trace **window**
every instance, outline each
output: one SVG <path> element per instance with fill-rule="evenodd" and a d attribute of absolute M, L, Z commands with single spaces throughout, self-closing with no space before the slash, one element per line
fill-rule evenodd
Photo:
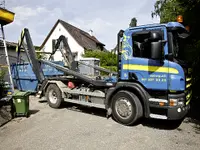
<path fill-rule="evenodd" d="M 174 32 L 168 32 L 168 39 L 169 43 L 168 44 L 169 50 L 168 52 L 172 54 L 173 54 L 173 58 L 180 59 L 182 58 L 183 54 L 182 52 L 184 48 L 184 41 L 180 41 L 182 40 L 179 38 L 177 33 L 176 32 L 172 33 Z"/>
<path fill-rule="evenodd" d="M 132 36 L 132 40 L 133 46 L 132 45 L 133 53 L 133 57 L 150 58 L 151 58 L 151 42 L 155 42 L 155 39 L 151 39 L 150 35 L 151 31 L 142 31 L 138 32 L 134 32 Z M 153 30 L 153 32 L 157 32 L 161 33 L 161 36 L 163 40 L 163 35 L 161 31 L 162 30 Z"/>
<path fill-rule="evenodd" d="M 136 57 L 150 58 L 151 56 L 151 46 L 150 42 L 143 42 L 134 40 L 133 43 L 133 56 Z"/>

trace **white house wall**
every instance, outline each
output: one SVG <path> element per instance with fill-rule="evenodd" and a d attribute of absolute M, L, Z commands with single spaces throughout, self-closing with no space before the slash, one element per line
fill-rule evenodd
<path fill-rule="evenodd" d="M 74 59 L 79 60 L 83 57 L 81 56 L 84 52 L 84 48 L 79 45 L 75 40 L 63 26 L 62 24 L 58 23 L 58 24 L 52 33 L 44 46 L 44 47 L 43 51 L 48 52 L 52 52 L 52 41 L 53 39 L 57 39 L 62 35 L 63 35 L 67 38 L 69 46 L 70 46 L 72 53 L 77 52 L 78 54 L 78 56 Z M 63 60 L 63 59 L 62 55 L 60 51 L 57 51 L 54 55 L 54 60 L 57 61 Z"/>

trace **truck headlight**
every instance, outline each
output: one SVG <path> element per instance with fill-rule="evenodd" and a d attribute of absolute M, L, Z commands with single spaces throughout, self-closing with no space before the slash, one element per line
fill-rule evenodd
<path fill-rule="evenodd" d="M 179 101 L 181 102 L 178 102 L 179 107 L 180 106 L 184 106 L 184 102 L 183 101 Z"/>
<path fill-rule="evenodd" d="M 180 106 L 184 106 L 185 104 L 185 99 L 183 98 L 179 98 L 178 101 L 178 105 Z"/>
<path fill-rule="evenodd" d="M 169 105 L 172 106 L 177 106 L 178 102 L 178 99 L 170 99 L 169 101 Z"/>
<path fill-rule="evenodd" d="M 177 99 L 170 99 L 169 101 L 169 105 L 172 106 L 184 106 L 184 98 L 179 98 Z"/>

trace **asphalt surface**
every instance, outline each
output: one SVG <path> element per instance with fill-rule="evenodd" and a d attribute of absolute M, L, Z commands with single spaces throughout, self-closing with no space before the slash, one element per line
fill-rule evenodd
<path fill-rule="evenodd" d="M 77 150 L 85 150 L 83 149 L 92 150 L 96 149 L 111 150 L 148 150 L 170 150 L 200 150 L 200 125 L 190 122 L 187 117 L 182 124 L 177 128 L 172 128 L 169 122 L 156 120 L 142 120 L 137 126 L 127 127 L 115 122 L 112 118 L 105 118 L 105 110 L 75 106 L 67 104 L 61 109 L 52 109 L 45 103 L 38 103 L 37 99 L 32 97 L 30 103 L 31 116 L 28 118 L 17 118 L 0 128 L 0 150 L 66 150 L 70 149 Z"/>

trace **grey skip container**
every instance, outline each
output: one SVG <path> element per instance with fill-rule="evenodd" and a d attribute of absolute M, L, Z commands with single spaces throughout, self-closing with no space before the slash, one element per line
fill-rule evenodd
<path fill-rule="evenodd" d="M 100 71 L 97 70 L 91 67 L 86 66 L 82 64 L 79 64 L 79 69 L 80 73 L 85 75 L 92 76 L 100 76 Z M 82 58 L 78 61 L 85 63 L 85 64 L 89 64 L 95 66 L 100 66 L 100 59 L 96 58 Z"/>

